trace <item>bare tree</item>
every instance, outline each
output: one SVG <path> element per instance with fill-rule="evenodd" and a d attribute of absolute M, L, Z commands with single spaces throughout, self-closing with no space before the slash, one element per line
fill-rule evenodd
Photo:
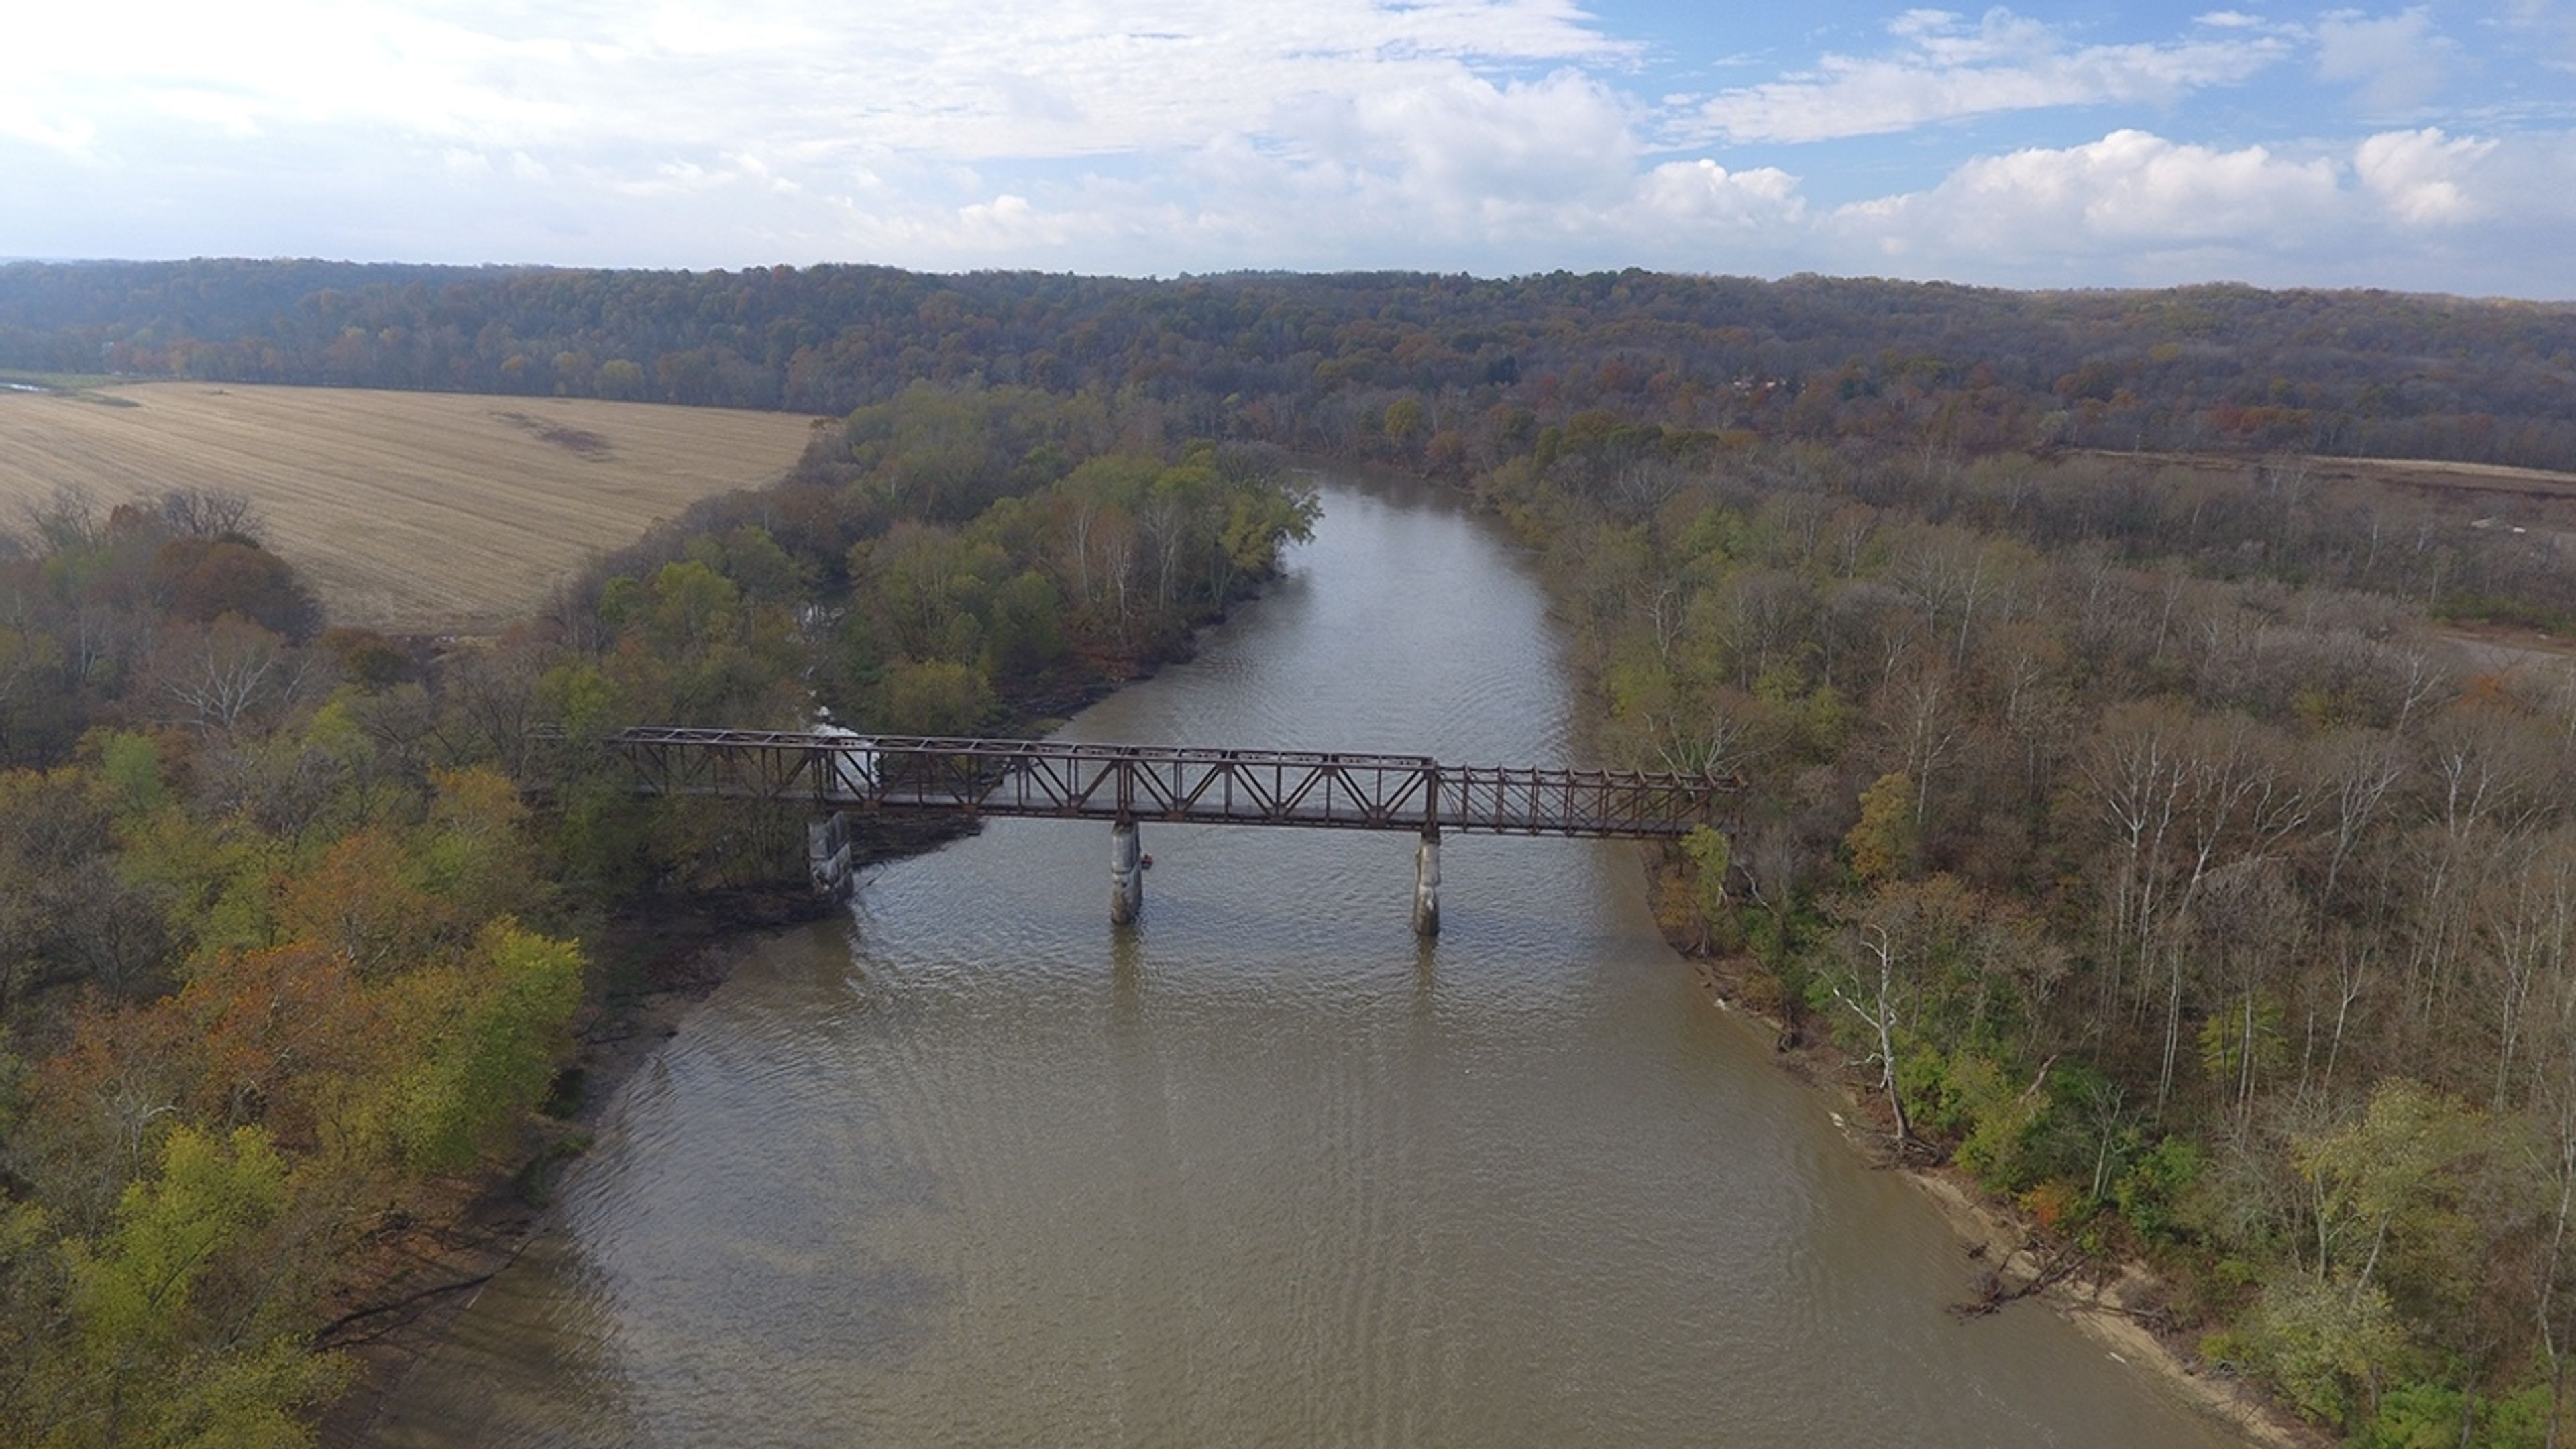
<path fill-rule="evenodd" d="M 1926 821 L 1929 797 L 1935 774 L 1951 763 L 1967 722 L 1949 671 L 1938 665 L 1917 672 L 1892 690 L 1892 725 L 1901 751 L 1904 771 L 1915 782 L 1914 823 L 1919 829 Z"/>
<path fill-rule="evenodd" d="M 2201 718 L 2164 702 L 2127 706 L 2109 715 L 2082 768 L 2110 838 L 2109 907 L 2105 1008 L 2115 993 L 2121 962 L 2136 962 L 2142 1008 L 2150 972 L 2162 976 L 2163 1035 L 2157 1106 L 2160 1112 L 2170 1098 L 2184 1018 L 2187 955 L 2186 926 L 2212 873 L 2232 863 L 2267 857 L 2306 823 L 2312 808 L 2304 785 L 2288 767 L 2283 746 L 2271 732 L 2242 715 Z"/>
<path fill-rule="evenodd" d="M 2459 983 L 2483 900 L 2494 890 L 2504 863 L 2519 855 L 2527 838 L 2563 809 L 2563 764 L 2544 731 L 2532 721 L 2475 698 L 2443 713 L 2427 729 L 2432 796 L 2430 825 L 2414 838 L 2419 861 L 2413 874 L 2414 928 L 2408 939 L 2407 967 L 2413 986 L 2411 1002 L 2416 1022 L 2429 1029 L 2448 1020 L 2450 998 Z"/>
<path fill-rule="evenodd" d="M 1901 555 L 1899 582 L 1935 624 L 1951 637 L 1950 663 L 1953 669 L 1963 668 L 1970 636 L 1980 608 L 1997 581 L 1994 542 L 1967 529 L 1928 527 L 1910 538 Z"/>
<path fill-rule="evenodd" d="M 159 510 L 162 521 L 175 535 L 210 539 L 229 537 L 258 541 L 264 536 L 264 523 L 248 496 L 230 491 L 192 486 L 167 490 L 161 497 Z"/>
<path fill-rule="evenodd" d="M 1899 1083 L 1896 1032 L 1901 1006 L 1897 974 L 1898 947 L 1888 928 L 1866 920 L 1856 928 L 1855 940 L 1861 963 L 1848 983 L 1837 981 L 1830 986 L 1835 999 L 1868 1026 L 1876 1046 L 1866 1063 L 1879 1069 L 1879 1087 L 1890 1108 L 1894 1126 L 1894 1151 L 1901 1158 L 1915 1140 Z"/>
<path fill-rule="evenodd" d="M 2287 1062 L 2274 985 L 2296 958 L 2306 918 L 2297 908 L 2284 870 L 2277 861 L 2259 857 L 2236 862 L 2211 874 L 2191 922 L 2192 956 L 2210 967 L 2224 996 L 2202 1038 L 2204 1062 L 2215 1086 L 2228 1093 L 2238 1132 L 2246 1131 L 2265 1074 Z"/>
<path fill-rule="evenodd" d="M 2317 903 L 2328 912 L 2335 908 L 2341 876 L 2356 849 L 2381 821 L 2392 790 L 2405 776 L 2405 758 L 2394 737 L 2377 731 L 2351 730 L 2335 733 L 2324 741 L 2324 763 L 2315 786 L 2330 848 L 2326 875 Z"/>
<path fill-rule="evenodd" d="M 2496 1054 L 2494 1101 L 2509 1106 L 2515 1099 L 2517 1055 L 2526 1050 L 2525 1038 L 2533 1032 L 2527 1016 L 2550 982 L 2576 983 L 2576 834 L 2563 829 L 2519 852 L 2500 888 L 2483 901 L 2478 914 L 2479 953 L 2485 966 L 2485 995 L 2491 1000 Z"/>
<path fill-rule="evenodd" d="M 309 666 L 307 657 L 273 632 L 234 616 L 227 616 L 205 626 L 180 626 L 166 635 L 153 663 L 161 698 L 176 710 L 177 721 L 207 733 L 229 736 L 256 715 L 290 699 L 305 680 Z"/>
<path fill-rule="evenodd" d="M 537 743 L 540 722 L 537 693 L 542 667 L 536 649 L 512 639 L 489 647 L 460 652 L 447 660 L 442 671 L 440 695 L 448 703 L 451 719 L 460 729 L 436 735 L 450 758 L 469 759 L 486 749 L 513 778 L 525 778 Z"/>
<path fill-rule="evenodd" d="M 56 640 L 47 634 L 0 626 L 0 764 L 15 759 L 19 741 L 12 739 L 20 705 L 60 687 L 62 652 Z"/>
<path fill-rule="evenodd" d="M 1811 583 L 1799 575 L 1772 569 L 1740 570 L 1712 620 L 1735 665 L 1736 681 L 1749 691 L 1772 666 L 1790 659 L 1814 637 L 1820 602 Z"/>
<path fill-rule="evenodd" d="M 106 520 L 102 517 L 94 494 L 85 485 L 70 483 L 59 485 L 45 499 L 22 502 L 19 515 L 26 544 L 33 553 L 52 554 L 97 546 L 106 536 Z"/>

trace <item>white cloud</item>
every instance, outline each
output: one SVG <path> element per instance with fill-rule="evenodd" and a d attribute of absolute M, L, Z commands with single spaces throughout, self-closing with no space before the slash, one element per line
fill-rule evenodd
<path fill-rule="evenodd" d="M 1061 244 L 1067 237 L 1061 220 L 1041 215 L 1026 198 L 1004 192 L 991 200 L 959 207 L 957 213 L 963 239 L 982 250 L 1017 248 L 1029 245 L 1051 246 Z"/>
<path fill-rule="evenodd" d="M 0 138 L 12 138 L 70 158 L 88 159 L 94 151 L 97 127 L 84 116 L 47 115 L 22 98 L 0 94 Z"/>
<path fill-rule="evenodd" d="M 1711 160 L 1642 166 L 1627 101 L 1595 81 L 1570 71 L 1514 82 L 1449 73 L 1366 97 L 1319 98 L 1284 109 L 1263 134 L 1226 133 L 1176 155 L 1145 178 L 1066 172 L 941 207 L 904 193 L 862 202 L 817 198 L 815 216 L 843 252 L 951 266 L 1010 261 L 1128 272 L 1206 270 L 1234 266 L 1348 267 L 1356 253 L 1376 265 L 1453 269 L 1467 256 L 1483 271 L 1652 262 L 1689 268 L 1778 269 L 1791 264 L 1807 208 L 1794 178 L 1775 168 L 1729 169 Z"/>
<path fill-rule="evenodd" d="M 662 163 L 648 176 L 631 177 L 611 182 L 611 189 L 628 197 L 657 198 L 690 195 L 730 186 L 742 179 L 734 170 L 721 166 L 711 168 L 692 161 L 678 160 Z"/>
<path fill-rule="evenodd" d="M 1697 108 L 1698 134 L 1739 142 L 1804 142 L 1900 131 L 1931 122 L 1997 112 L 2121 102 L 2169 103 L 2195 90 L 2245 81 L 2287 53 L 2286 43 L 2272 34 L 2245 34 L 2247 18 L 2224 12 L 2201 22 L 2228 33 L 2163 42 L 2075 46 L 2056 28 L 1997 7 L 1971 26 L 1952 13 L 1933 10 L 1906 11 L 1887 28 L 1902 45 L 1897 54 L 1873 58 L 1827 55 L 1813 69 L 1776 81 L 1722 92 Z"/>
<path fill-rule="evenodd" d="M 54 6 L 15 20 L 0 70 L 0 245 L 61 251 L 62 240 L 12 236 L 31 171 L 11 185 L 9 151 L 37 145 L 117 174 L 116 189 L 176 196 L 196 186 L 206 166 L 277 177 L 267 207 L 289 200 L 310 219 L 324 188 L 409 155 L 424 181 L 546 182 L 564 216 L 606 199 L 673 206 L 721 188 L 732 215 L 670 214 L 632 244 L 654 259 L 742 226 L 825 253 L 905 237 L 908 260 L 937 264 L 931 238 L 951 233 L 988 250 L 1133 233 L 1127 224 L 1072 224 L 1049 166 L 1164 167 L 1166 188 L 1229 138 L 1262 162 L 1251 174 L 1358 197 L 1373 214 L 1414 207 L 1416 235 L 1461 238 L 1577 204 L 1615 205 L 1636 165 L 1631 102 L 1572 66 L 1623 63 L 1638 47 L 1606 36 L 1574 0 L 1331 0 L 1211 8 L 1195 0 L 1122 0 L 1108 8 L 1049 0 L 918 0 L 903 7 L 822 0 L 739 0 L 725 7 L 581 0 L 261 0 L 245 8 L 140 0 L 121 8 Z M 1116 188 L 1081 180 L 1086 206 L 1139 205 L 1159 228 L 1172 214 Z M 755 224 L 741 209 L 755 190 L 802 214 Z M 1222 217 L 1252 210 L 1202 165 Z M 219 205 L 186 242 L 159 250 L 208 250 Z M 1327 240 L 1342 229 L 1307 216 L 1283 221 Z M 266 219 L 249 229 L 245 250 L 275 250 Z M 456 233 L 453 210 L 440 214 L 441 233 L 490 245 L 489 233 Z M 1026 172 L 990 182 L 975 170 Z"/>
<path fill-rule="evenodd" d="M 2081 146 L 2027 149 L 1969 160 L 1928 189 L 1849 204 L 1817 217 L 1817 232 L 1847 265 L 1923 277 L 2020 285 L 2164 284 L 2224 278 L 2274 285 L 2362 285 L 2568 297 L 2572 282 L 2557 265 L 2548 238 L 2576 220 L 2576 134 L 2460 138 L 2422 128 L 2375 134 L 2347 148 L 2293 152 L 2265 146 L 2209 148 L 2130 129 Z"/>
<path fill-rule="evenodd" d="M 1464 73 L 1437 75 L 1364 97 L 1320 97 L 1283 109 L 1263 135 L 1223 134 L 1178 156 L 1157 184 L 1091 176 L 962 209 L 955 227 L 957 245 L 980 250 L 1013 236 L 1050 235 L 1083 252 L 1171 270 L 1243 265 L 1343 266 L 1354 248 L 1388 265 L 1453 266 L 1461 254 L 1509 258 L 1520 267 L 1625 258 L 1645 236 L 1673 261 L 1706 256 L 1701 237 L 1681 237 L 1677 226 L 1723 226 L 1739 237 L 1757 230 L 1756 215 L 1797 216 L 1796 181 L 1773 169 L 1732 173 L 1714 163 L 1672 165 L 1641 173 L 1628 103 L 1608 88 L 1573 71 L 1499 83 Z M 872 213 L 858 224 L 925 236 L 933 218 Z"/>
<path fill-rule="evenodd" d="M 1777 168 L 1765 167 L 1733 172 L 1709 159 L 1658 165 L 1641 178 L 1627 210 L 1637 222 L 1736 231 L 1773 229 L 1803 222 L 1807 209 L 1796 178 Z"/>
<path fill-rule="evenodd" d="M 2319 78 L 2355 86 L 2357 103 L 2371 116 L 2408 113 L 2438 95 L 2448 85 L 2456 45 L 2437 31 L 2429 8 L 2420 6 L 2389 17 L 2369 18 L 2354 10 L 2328 14 L 2316 27 Z"/>
<path fill-rule="evenodd" d="M 2062 149 L 2034 148 L 1969 161 L 1928 191 L 1848 205 L 1828 220 L 1831 229 L 1897 257 L 1920 250 L 1997 259 L 2084 256 L 2224 244 L 2260 248 L 2292 243 L 2343 204 L 2334 163 L 2323 158 L 2294 161 L 2257 146 L 2225 151 L 2174 142 L 2142 131 L 2123 130 L 2090 144 Z"/>
<path fill-rule="evenodd" d="M 2565 0 L 2507 0 L 2499 23 L 2519 37 L 2533 37 L 2542 48 L 2542 63 L 2561 69 L 2576 70 L 2576 7 Z"/>
<path fill-rule="evenodd" d="M 212 130 L 234 139 L 252 139 L 263 133 L 255 108 L 244 97 L 219 91 L 186 87 L 175 87 L 161 91 L 151 99 L 163 114 L 193 126 Z"/>
<path fill-rule="evenodd" d="M 1435 208 L 1439 216 L 1459 221 L 1462 209 L 1479 214 L 1597 204 L 1617 198 L 1632 170 L 1638 146 L 1630 129 L 1628 108 L 1613 91 L 1575 71 L 1559 71 L 1537 81 L 1492 81 L 1459 70 L 1281 117 L 1287 153 L 1359 178 L 1397 204 Z"/>
<path fill-rule="evenodd" d="M 1609 120 L 1580 124 L 1599 103 L 1569 81 L 1443 88 L 1310 114 L 1273 137 L 1221 136 L 1147 177 L 1070 173 L 985 187 L 954 203 L 929 200 L 904 181 L 867 200 L 850 191 L 756 201 L 743 186 L 758 174 L 742 162 L 708 164 L 700 184 L 729 184 L 724 209 L 757 209 L 767 235 L 815 249 L 934 268 L 1024 264 L 1126 272 L 1365 264 L 1501 272 L 1634 264 L 1770 274 L 1820 268 L 2012 285 L 2158 284 L 2215 279 L 2566 294 L 2545 233 L 2576 218 L 2576 137 L 2495 138 L 2398 129 L 2340 147 L 2213 146 L 2127 129 L 2078 146 L 2024 148 L 1967 160 L 1927 187 L 1834 207 L 1815 204 L 1797 177 L 1775 167 L 1730 168 L 1717 159 L 1642 160 Z M 1565 141 L 1508 184 L 1487 173 L 1494 129 Z"/>
<path fill-rule="evenodd" d="M 1276 266 L 1520 270 L 1633 264 L 1758 273 L 1836 267 L 1993 282 L 2090 284 L 2232 276 L 2566 294 L 2554 228 L 2576 219 L 2576 141 L 2482 117 L 2411 118 L 2374 136 L 2317 134 L 2306 116 L 2267 129 L 2258 87 L 2216 100 L 2234 132 L 2307 140 L 2209 143 L 2193 94 L 2248 79 L 2298 52 L 2378 106 L 2426 85 L 2414 41 L 2451 66 L 2426 13 L 2336 12 L 2309 29 L 2226 8 L 2161 41 L 2111 45 L 2012 11 L 1907 10 L 1885 23 L 1885 49 L 1717 95 L 1685 94 L 1571 0 L 1313 0 L 1212 8 L 1199 0 L 916 0 L 904 9 L 834 0 L 738 0 L 720 14 L 688 0 L 257 0 L 244 9 L 138 0 L 120 9 L 50 5 L 17 20 L 0 57 L 0 251 L 52 255 L 237 253 L 703 266 L 834 259 L 945 269 L 997 265 L 1134 273 Z M 2002 150 L 1904 180 L 1936 147 L 1863 141 L 1816 149 L 1798 176 L 1709 143 L 1863 136 L 1957 117 L 2107 103 L 2156 113 L 2144 130 L 2124 112 L 2095 122 L 2100 141 Z M 2558 34 L 2570 0 L 2498 0 L 2487 31 L 2537 44 Z"/>
<path fill-rule="evenodd" d="M 2364 187 L 2382 201 L 2391 215 L 2408 226 L 2458 226 L 2475 220 L 2483 208 L 2471 195 L 2471 174 L 2500 144 L 2493 139 L 2447 138 L 2440 129 L 2428 129 L 2383 133 L 2366 138 L 2356 149 L 2354 167 Z"/>
<path fill-rule="evenodd" d="M 1295 5 L 1209 7 L 1190 0 L 1128 0 L 1113 13 L 1043 0 L 921 0 L 907 6 L 747 0 L 723 8 L 571 0 L 534 8 L 504 0 L 413 6 L 394 0 L 273 0 L 245 9 L 162 0 L 119 6 L 55 6 L 14 21 L 0 64 L 0 93 L 106 121 L 173 94 L 225 95 L 258 124 L 381 125 L 403 133 L 495 147 L 704 142 L 711 127 L 826 151 L 865 143 L 954 159 L 1098 154 L 1133 147 L 1192 143 L 1310 94 L 1355 94 L 1467 64 L 1529 65 L 1618 58 L 1634 48 L 1604 36 L 1570 0 L 1315 0 Z"/>

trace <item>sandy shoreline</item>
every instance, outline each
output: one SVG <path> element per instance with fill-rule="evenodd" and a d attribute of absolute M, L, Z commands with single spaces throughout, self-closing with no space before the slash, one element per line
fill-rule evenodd
<path fill-rule="evenodd" d="M 2282 1412 L 2262 1390 L 2238 1378 L 2207 1373 L 2188 1356 L 2188 1347 L 2159 1336 L 2140 1317 L 2141 1308 L 2162 1298 L 2162 1285 L 2142 1264 L 2121 1261 L 2107 1279 L 2075 1273 L 2032 1296 L 2064 1317 L 2117 1361 L 2148 1376 L 2196 1410 L 2216 1418 L 2254 1443 L 2285 1449 L 2323 1449 L 2335 1440 Z M 1906 1169 L 1905 1176 L 1938 1206 L 1973 1255 L 1983 1258 L 2008 1290 L 2030 1282 L 2042 1271 L 2044 1260 L 2033 1236 L 2018 1218 L 1988 1201 L 1949 1171 Z"/>
<path fill-rule="evenodd" d="M 2088 1265 L 2028 1295 L 2070 1321 L 2118 1362 L 2145 1375 L 2177 1400 L 2258 1444 L 2277 1449 L 2329 1449 L 2335 1438 L 2297 1418 L 2258 1387 L 2238 1378 L 2204 1372 L 2179 1334 L 2159 1334 L 2141 1319 L 2146 1305 L 2162 1302 L 2164 1286 L 2144 1264 L 2132 1260 Z M 1943 1213 L 1970 1259 L 1982 1263 L 2003 1292 L 2017 1296 L 2051 1263 L 2042 1235 L 2016 1212 L 1984 1194 L 1953 1168 L 1897 1169 Z M 1780 1068 L 1816 1091 L 1831 1094 L 1845 1108 L 1832 1114 L 1845 1139 L 1859 1153 L 1871 1156 L 1872 1122 L 1884 1111 L 1878 1100 L 1855 1087 L 1846 1061 L 1830 1047 L 1790 1043 L 1780 1019 L 1747 1003 L 1741 981 L 1752 963 L 1703 960 L 1692 960 L 1703 985 L 1720 1007 L 1770 1027 Z M 1962 1278 L 1962 1305 L 1974 1297 L 1974 1284 Z M 2014 1311 L 2009 1301 L 1996 1311 Z"/>

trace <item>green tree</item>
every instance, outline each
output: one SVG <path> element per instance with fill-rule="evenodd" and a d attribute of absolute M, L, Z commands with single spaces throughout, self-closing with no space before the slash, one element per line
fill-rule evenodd
<path fill-rule="evenodd" d="M 2306 1262 L 2316 1280 L 2349 1283 L 2356 1292 L 2370 1287 L 2393 1246 L 2412 1235 L 2442 1232 L 2466 1179 L 2470 1155 L 2482 1145 L 2486 1115 L 2457 1100 L 2406 1079 L 2390 1079 L 2375 1087 L 2363 1112 L 2336 1128 L 2294 1138 L 2291 1155 L 2294 1168 L 2310 1190 L 2309 1219 L 2314 1234 Z"/>
<path fill-rule="evenodd" d="M 905 661 L 894 665 L 886 674 L 879 724 L 890 734 L 969 736 L 981 727 L 995 707 L 991 685 L 976 667 L 945 660 Z"/>
<path fill-rule="evenodd" d="M 2268 1284 L 2236 1332 L 2204 1346 L 2204 1357 L 2240 1356 L 2279 1387 L 2302 1412 L 2328 1424 L 2346 1424 L 2362 1409 L 2381 1378 L 2405 1354 L 2405 1337 L 2385 1294 L 2373 1286 L 2325 1282 L 2305 1275 L 2290 1275 Z"/>
<path fill-rule="evenodd" d="M 1416 456 L 1425 430 L 1426 413 L 1422 402 L 1417 398 L 1405 397 L 1387 405 L 1382 416 L 1381 428 L 1385 437 L 1398 456 L 1408 458 Z"/>
<path fill-rule="evenodd" d="M 127 1188 L 110 1229 L 97 1241 L 66 1243 L 65 1305 L 71 1329 L 51 1365 L 55 1412 L 36 1440 L 48 1449 L 103 1446 L 301 1446 L 312 1438 L 299 1412 L 342 1382 L 342 1365 L 309 1352 L 294 1320 L 297 1299 L 279 1290 L 296 1274 L 292 1247 L 272 1236 L 291 1202 L 286 1165 L 255 1126 L 216 1136 L 182 1125 L 163 1138 L 158 1173 Z"/>
<path fill-rule="evenodd" d="M 1033 570 L 1024 570 L 993 590 L 991 622 L 986 632 L 986 666 L 992 678 L 1017 681 L 1029 679 L 1059 664 L 1066 655 L 1061 599 L 1052 583 Z"/>
<path fill-rule="evenodd" d="M 538 1101 L 549 1082 L 572 1014 L 580 999 L 583 967 L 580 951 L 571 943 L 538 936 L 503 918 L 486 926 L 474 949 L 451 968 L 423 970 L 404 982 L 411 1030 L 424 1045 L 420 1061 L 393 1086 L 390 1104 L 392 1134 L 405 1163 L 419 1172 L 460 1171 Z"/>
<path fill-rule="evenodd" d="M 733 582 L 702 562 L 690 560 L 663 565 L 651 581 L 652 603 L 646 619 L 646 635 L 657 648 L 685 653 L 696 652 L 735 634 L 741 595 Z"/>
<path fill-rule="evenodd" d="M 646 374 L 639 364 L 624 358 L 612 358 L 598 366 L 592 390 L 598 397 L 620 400 L 633 400 L 643 397 L 646 385 Z"/>
<path fill-rule="evenodd" d="M 1723 833 L 1705 826 L 1695 827 L 1681 842 L 1681 851 L 1689 867 L 1692 904 L 1700 924 L 1702 950 L 1710 949 L 1722 928 L 1732 925 L 1732 906 L 1726 882 L 1731 856 L 1729 841 Z"/>
<path fill-rule="evenodd" d="M 1915 787 L 1911 777 L 1902 772 L 1890 772 L 1874 782 L 1860 796 L 1861 816 L 1846 838 L 1853 870 L 1863 883 L 1873 885 L 1895 877 L 1910 866 L 1916 846 Z"/>

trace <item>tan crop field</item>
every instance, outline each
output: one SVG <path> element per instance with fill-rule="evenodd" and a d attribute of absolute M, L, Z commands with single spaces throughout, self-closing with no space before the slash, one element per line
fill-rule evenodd
<path fill-rule="evenodd" d="M 2493 494 L 2540 500 L 2576 500 L 2576 474 L 2510 466 L 2429 459 L 2370 458 L 2311 454 L 2294 457 L 2311 481 L 2327 484 L 2368 481 L 2433 494 Z M 2249 474 L 2259 468 L 2279 469 L 2293 461 L 2290 456 L 2175 452 L 2128 452 L 2094 449 L 2068 449 L 2070 455 L 2130 463 L 2152 461 L 2229 474 Z"/>
<path fill-rule="evenodd" d="M 332 621 L 408 633 L 486 633 L 536 609 L 553 583 L 595 551 L 621 546 L 698 498 L 766 483 L 789 469 L 804 448 L 813 420 L 801 415 L 596 401 L 157 382 L 76 393 L 0 392 L 0 523 L 15 526 L 24 503 L 50 498 L 61 485 L 85 487 L 101 507 L 182 486 L 225 490 L 250 497 L 264 521 L 266 541 L 311 581 Z"/>

